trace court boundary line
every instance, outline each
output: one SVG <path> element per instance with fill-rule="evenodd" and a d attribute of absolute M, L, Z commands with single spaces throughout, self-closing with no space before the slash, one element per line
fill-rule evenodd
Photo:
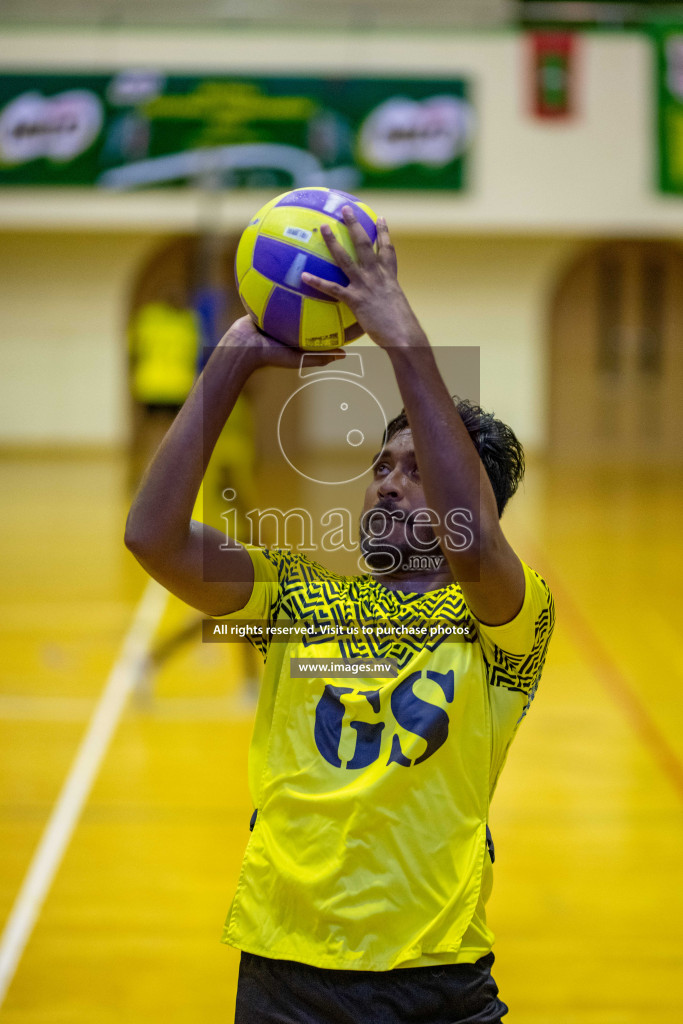
<path fill-rule="evenodd" d="M 561 580 L 561 576 L 547 559 L 535 556 L 542 554 L 524 540 L 524 548 L 534 553 L 534 562 L 546 565 L 553 580 L 551 588 L 567 617 L 573 635 L 595 670 L 598 680 L 604 689 L 612 698 L 679 796 L 683 801 L 683 763 L 651 715 L 640 697 L 633 689 L 628 678 L 604 644 L 602 640 Z"/>
<path fill-rule="evenodd" d="M 129 713 L 158 722 L 178 720 L 197 722 L 232 721 L 241 717 L 253 717 L 256 706 L 256 698 L 240 693 L 224 696 L 156 696 L 144 699 L 138 698 L 131 706 Z M 41 695 L 22 697 L 0 695 L 0 722 L 28 721 L 71 722 L 81 723 L 89 721 L 97 703 L 97 698 Z"/>
<path fill-rule="evenodd" d="M 140 666 L 148 652 L 151 639 L 166 607 L 168 592 L 153 580 L 149 580 L 135 610 L 133 618 L 76 754 L 15 899 L 0 940 L 0 1008 L 3 1003 L 89 795 L 135 683 Z"/>

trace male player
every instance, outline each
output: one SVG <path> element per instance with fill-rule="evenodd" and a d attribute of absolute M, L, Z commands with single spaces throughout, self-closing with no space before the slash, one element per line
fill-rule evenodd
<path fill-rule="evenodd" d="M 239 1024 L 493 1024 L 507 1012 L 491 974 L 493 936 L 486 925 L 485 904 L 491 890 L 493 847 L 487 827 L 489 802 L 514 734 L 535 693 L 553 626 L 553 600 L 543 580 L 519 560 L 501 530 L 499 516 L 523 475 L 523 450 L 508 427 L 465 402 L 455 405 L 439 373 L 431 348 L 397 281 L 396 260 L 385 222 L 379 219 L 377 253 L 348 207 L 342 212 L 356 249 L 354 261 L 325 229 L 327 246 L 350 282 L 344 287 L 305 275 L 306 284 L 348 304 L 371 339 L 386 351 L 404 402 L 404 412 L 389 426 L 367 490 L 361 526 L 361 546 L 372 572 L 343 578 L 293 551 L 225 546 L 225 538 L 190 517 L 212 447 L 247 378 L 262 365 L 298 366 L 300 354 L 263 335 L 245 317 L 228 330 L 148 469 L 129 516 L 126 541 L 145 569 L 178 596 L 209 615 L 314 624 L 313 635 L 283 643 L 256 640 L 267 657 L 249 761 L 249 784 L 257 811 L 223 941 L 242 950 L 235 1021 Z M 373 656 L 394 659 L 397 675 L 378 679 L 370 669 L 354 677 L 326 677 L 332 658 L 365 659 Z M 362 632 L 328 639 L 324 626 L 381 621 L 396 625 L 396 635 L 384 639 Z M 438 622 L 461 642 L 418 632 Z M 293 658 L 308 662 L 305 678 L 297 678 Z M 311 357 L 322 365 L 344 355 L 332 352 Z M 431 544 L 436 558 L 417 558 Z"/>

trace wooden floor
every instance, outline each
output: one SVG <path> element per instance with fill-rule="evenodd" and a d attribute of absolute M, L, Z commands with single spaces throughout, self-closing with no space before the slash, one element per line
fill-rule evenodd
<path fill-rule="evenodd" d="M 488 916 L 497 936 L 495 972 L 512 1024 L 672 1024 L 683 1019 L 680 979 L 683 965 L 683 786 L 682 477 L 660 472 L 573 473 L 536 466 L 504 521 L 519 554 L 547 576 L 556 594 L 558 625 L 541 688 L 510 756 L 495 798 L 492 821 L 497 853 L 495 885 Z M 126 706 L 31 933 L 0 1012 L 6 1024 L 174 1024 L 232 1020 L 238 955 L 218 942 L 236 880 L 251 811 L 246 785 L 246 758 L 251 722 L 251 692 L 239 647 L 193 643 L 173 658 Z M 0 485 L 6 500 L 0 581 L 2 659 L 0 690 L 0 913 L 6 921 L 112 669 L 117 664 L 146 580 L 120 542 L 127 500 L 124 467 L 113 459 L 33 460 L 2 462 Z M 162 635 L 186 620 L 186 609 L 171 601 L 160 625 Z"/>

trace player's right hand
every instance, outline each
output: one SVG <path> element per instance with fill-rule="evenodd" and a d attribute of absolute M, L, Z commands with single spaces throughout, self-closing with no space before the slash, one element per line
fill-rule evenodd
<path fill-rule="evenodd" d="M 296 349 L 280 342 L 261 331 L 247 315 L 234 322 L 218 344 L 217 348 L 229 348 L 247 350 L 254 369 L 264 366 L 277 366 L 294 369 L 299 368 L 304 351 Z M 346 355 L 341 349 L 321 353 L 306 352 L 306 366 L 323 366 L 342 358 Z"/>

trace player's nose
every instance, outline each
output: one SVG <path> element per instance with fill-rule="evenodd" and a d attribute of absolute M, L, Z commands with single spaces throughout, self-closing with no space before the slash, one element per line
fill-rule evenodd
<path fill-rule="evenodd" d="M 399 467 L 395 467 L 392 471 L 382 478 L 378 487 L 378 496 L 385 498 L 391 497 L 396 498 L 402 497 L 404 492 L 403 483 L 403 475 L 400 471 Z"/>

